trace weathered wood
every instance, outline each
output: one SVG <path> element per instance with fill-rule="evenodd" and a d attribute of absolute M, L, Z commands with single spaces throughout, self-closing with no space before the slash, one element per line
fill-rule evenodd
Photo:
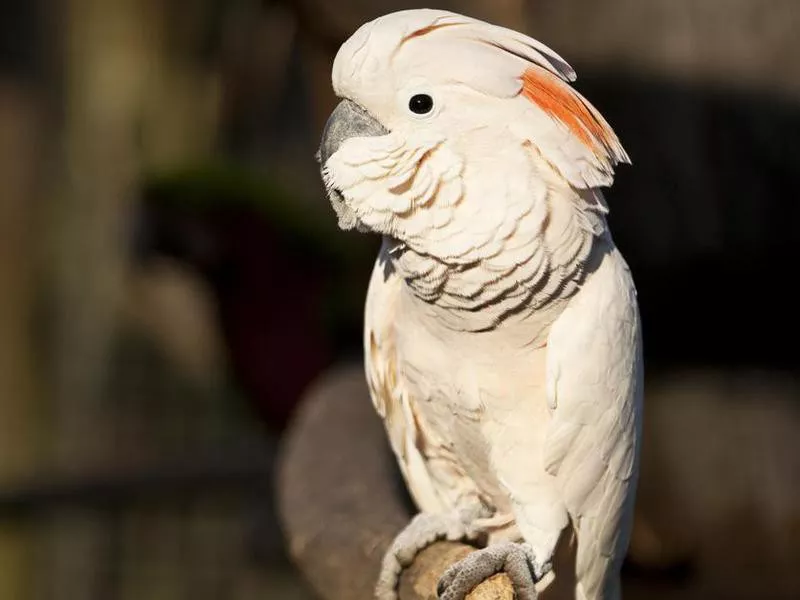
<path fill-rule="evenodd" d="M 286 436 L 278 465 L 278 505 L 291 556 L 315 592 L 326 600 L 371 600 L 382 556 L 393 538 L 407 523 L 412 513 L 382 426 L 370 403 L 362 369 L 358 365 L 335 369 L 321 378 L 308 392 Z M 440 541 L 422 552 L 402 577 L 399 593 L 401 600 L 431 600 L 435 598 L 436 582 L 445 568 L 471 551 L 471 546 Z M 499 575 L 483 583 L 471 593 L 468 600 L 510 600 L 513 595 L 508 577 Z"/>

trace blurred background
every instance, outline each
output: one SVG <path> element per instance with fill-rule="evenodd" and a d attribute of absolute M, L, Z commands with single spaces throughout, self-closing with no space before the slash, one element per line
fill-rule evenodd
<path fill-rule="evenodd" d="M 325 119 L 334 105 L 329 70 L 338 46 L 363 22 L 393 10 L 426 6 L 451 9 L 531 33 L 563 55 L 579 72 L 577 87 L 605 114 L 633 158 L 608 194 L 612 229 L 638 283 L 644 325 L 647 368 L 647 417 L 640 508 L 625 582 L 633 592 L 660 588 L 663 597 L 685 597 L 700 589 L 704 598 L 800 598 L 800 397 L 797 293 L 800 149 L 800 1 L 791 0 L 473 0 L 429 3 L 386 0 L 5 0 L 0 3 L 0 600 L 231 600 L 312 598 L 288 562 L 275 516 L 272 481 L 275 450 L 303 390 L 330 364 L 360 360 L 361 309 L 378 240 L 338 231 L 313 158 Z"/>

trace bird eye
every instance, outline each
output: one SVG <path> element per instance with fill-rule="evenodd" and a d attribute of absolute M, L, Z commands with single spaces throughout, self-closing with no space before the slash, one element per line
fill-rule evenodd
<path fill-rule="evenodd" d="M 410 98 L 408 106 L 411 112 L 421 115 L 429 113 L 433 108 L 434 104 L 433 99 L 430 95 L 424 94 L 416 94 Z"/>

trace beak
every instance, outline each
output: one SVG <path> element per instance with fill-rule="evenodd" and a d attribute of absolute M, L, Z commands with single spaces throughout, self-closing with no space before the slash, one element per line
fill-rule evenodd
<path fill-rule="evenodd" d="M 386 135 L 389 131 L 382 125 L 366 110 L 348 99 L 344 99 L 337 106 L 328 119 L 323 132 L 320 148 L 316 156 L 325 179 L 325 166 L 328 160 L 339 148 L 344 141 L 353 137 L 364 137 Z M 340 229 L 348 230 L 354 228 L 365 231 L 356 214 L 346 203 L 340 190 L 330 187 L 326 184 L 328 197 L 338 217 Z"/>
<path fill-rule="evenodd" d="M 388 130 L 363 108 L 350 100 L 344 99 L 337 106 L 328 119 L 323 132 L 322 139 L 317 158 L 323 167 L 331 155 L 335 153 L 344 141 L 352 137 L 359 137 L 378 136 L 387 134 Z"/>

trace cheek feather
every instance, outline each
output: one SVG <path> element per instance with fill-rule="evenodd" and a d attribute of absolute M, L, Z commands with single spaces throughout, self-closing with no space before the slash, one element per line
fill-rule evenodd
<path fill-rule="evenodd" d="M 604 153 L 606 147 L 612 146 L 615 136 L 608 126 L 598 117 L 593 109 L 571 88 L 556 76 L 538 67 L 529 67 L 522 75 L 522 94 L 552 117 L 562 122 L 586 146 L 595 154 Z"/>

